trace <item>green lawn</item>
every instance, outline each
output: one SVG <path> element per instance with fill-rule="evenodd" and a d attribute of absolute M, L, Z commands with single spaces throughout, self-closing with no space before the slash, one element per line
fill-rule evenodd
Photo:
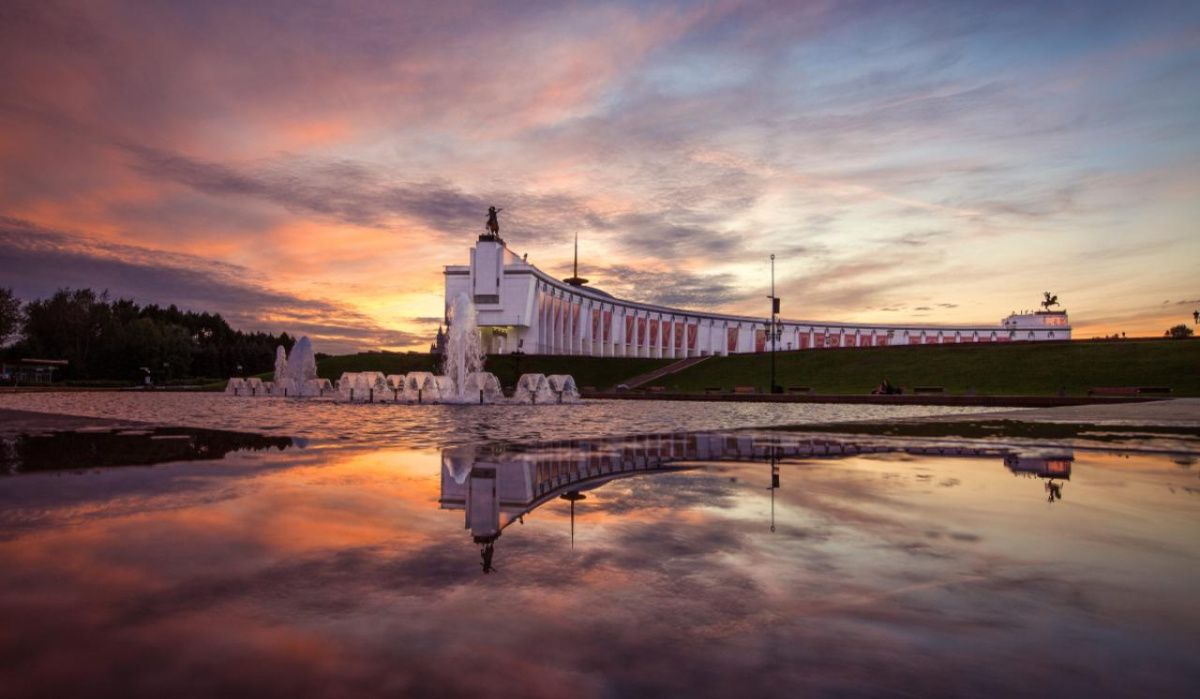
<path fill-rule="evenodd" d="M 949 393 L 962 394 L 973 388 L 980 395 L 1053 395 L 1062 387 L 1071 395 L 1084 395 L 1088 388 L 1098 386 L 1169 386 L 1175 395 L 1200 396 L 1200 340 L 1081 341 L 1066 343 L 1016 343 L 1010 344 L 866 348 L 778 353 L 777 360 L 778 383 L 783 386 L 810 386 L 816 393 L 866 394 L 885 377 L 898 387 L 943 386 Z M 757 386 L 762 392 L 768 389 L 770 354 L 716 357 L 656 382 L 671 391 L 700 392 L 709 387 Z"/>
<path fill-rule="evenodd" d="M 497 375 L 503 385 L 512 387 L 521 373 L 572 374 L 578 386 L 590 386 L 602 389 L 614 385 L 623 380 L 670 363 L 670 359 L 612 358 L 549 356 L 528 356 L 498 355 L 487 358 L 485 369 Z M 325 358 L 318 361 L 319 376 L 336 381 L 344 371 L 378 371 L 388 374 L 404 374 L 415 371 L 438 371 L 436 360 L 432 355 L 382 352 L 371 352 Z"/>

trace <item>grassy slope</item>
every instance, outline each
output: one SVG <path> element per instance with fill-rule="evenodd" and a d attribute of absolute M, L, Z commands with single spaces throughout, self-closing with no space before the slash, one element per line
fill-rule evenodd
<path fill-rule="evenodd" d="M 783 386 L 809 386 L 819 393 L 867 394 L 884 376 L 898 386 L 941 386 L 951 393 L 963 393 L 972 387 L 981 395 L 1052 395 L 1064 386 L 1071 395 L 1084 395 L 1088 388 L 1098 386 L 1171 386 L 1175 395 L 1200 395 L 1200 340 L 1155 340 L 1147 341 L 1085 341 L 1065 343 L 901 347 L 794 352 L 777 354 L 778 383 Z M 765 391 L 769 380 L 769 354 L 714 358 L 657 382 L 671 390 L 698 392 L 707 387 L 757 386 Z"/>
<path fill-rule="evenodd" d="M 505 386 L 514 385 L 519 373 L 570 374 L 574 376 L 578 385 L 605 388 L 631 377 L 670 363 L 669 359 L 613 358 L 546 356 L 525 356 L 518 359 L 510 355 L 488 357 L 485 369 L 496 374 Z M 430 354 L 405 354 L 382 352 L 372 352 L 332 357 L 318 361 L 318 370 L 321 377 L 336 381 L 344 371 L 380 371 L 386 374 L 401 374 L 416 371 L 435 371 L 435 361 Z"/>

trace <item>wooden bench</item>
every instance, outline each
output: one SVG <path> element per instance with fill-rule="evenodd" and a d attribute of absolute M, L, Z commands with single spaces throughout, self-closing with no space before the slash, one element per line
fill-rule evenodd
<path fill-rule="evenodd" d="M 918 386 L 913 388 L 913 394 L 926 394 L 945 393 L 944 387 L 936 386 Z"/>
<path fill-rule="evenodd" d="M 1087 390 L 1088 395 L 1105 396 L 1132 396 L 1146 394 L 1169 394 L 1173 390 L 1169 387 L 1149 387 L 1127 386 L 1113 386 L 1109 387 L 1094 387 Z"/>
<path fill-rule="evenodd" d="M 755 394 L 758 392 L 757 387 L 751 386 L 733 386 L 733 393 L 738 394 Z"/>
<path fill-rule="evenodd" d="M 708 395 L 719 394 L 723 392 L 723 389 L 720 387 L 706 387 L 703 392 Z"/>
<path fill-rule="evenodd" d="M 785 391 L 790 394 L 807 393 L 811 393 L 812 391 L 811 387 L 805 386 L 788 386 Z"/>

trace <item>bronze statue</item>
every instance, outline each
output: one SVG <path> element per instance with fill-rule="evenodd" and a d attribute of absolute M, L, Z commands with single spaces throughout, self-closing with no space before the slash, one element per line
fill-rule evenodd
<path fill-rule="evenodd" d="M 491 205 L 488 210 L 488 217 L 486 225 L 487 230 L 492 236 L 499 237 L 499 225 L 497 215 L 503 209 L 498 209 Z"/>
<path fill-rule="evenodd" d="M 1045 311 L 1049 312 L 1051 307 L 1059 305 L 1057 298 L 1057 295 L 1053 295 L 1048 291 L 1044 293 L 1044 301 L 1040 305 L 1044 307 Z"/>

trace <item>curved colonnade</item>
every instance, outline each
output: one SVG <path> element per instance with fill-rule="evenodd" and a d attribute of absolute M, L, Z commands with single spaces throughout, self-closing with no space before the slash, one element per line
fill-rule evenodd
<path fill-rule="evenodd" d="M 493 353 L 520 351 L 525 353 L 614 357 L 681 358 L 770 351 L 766 318 L 677 309 L 615 298 L 595 288 L 556 280 L 507 249 L 499 240 L 481 239 L 471 251 L 470 264 L 444 267 L 446 300 L 466 292 L 474 302 L 486 352 Z M 1013 314 L 996 325 L 900 325 L 780 320 L 778 351 L 832 348 L 1060 340 L 1070 340 L 1070 327 L 1065 311 Z"/>

